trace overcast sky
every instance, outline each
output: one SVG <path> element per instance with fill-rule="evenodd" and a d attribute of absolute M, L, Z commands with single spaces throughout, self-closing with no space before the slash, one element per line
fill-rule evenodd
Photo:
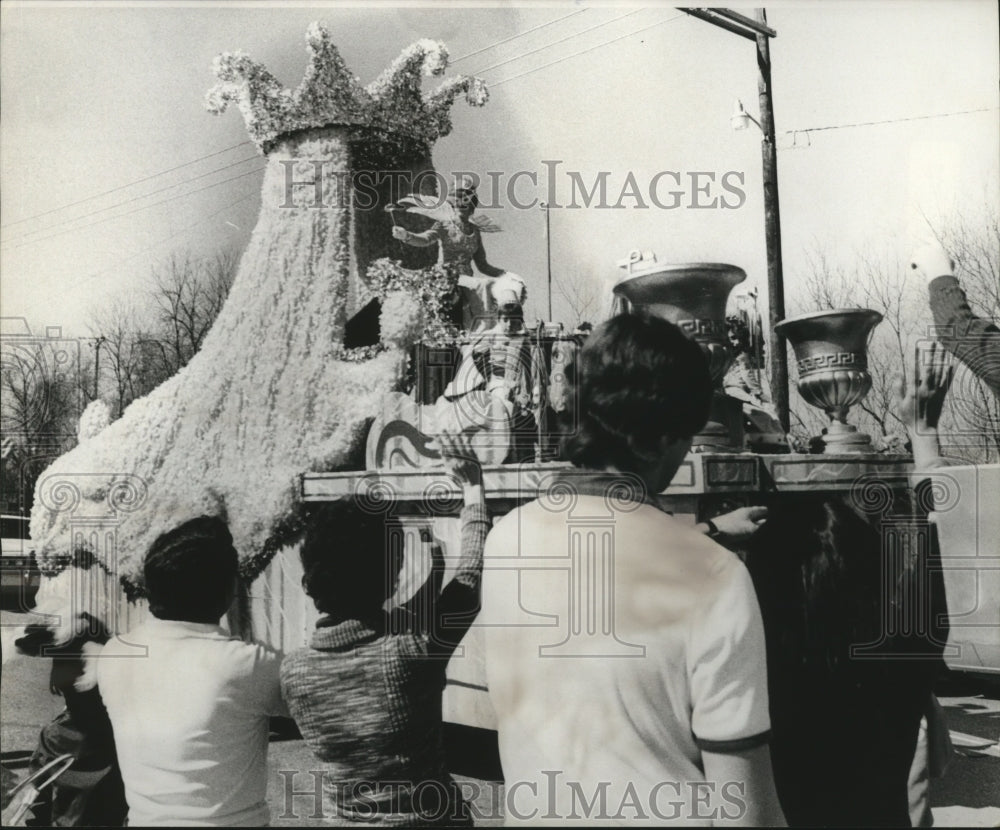
<path fill-rule="evenodd" d="M 551 211 L 553 273 L 562 282 L 611 280 L 629 248 L 653 249 L 663 261 L 719 260 L 741 265 L 762 289 L 765 277 L 759 133 L 732 131 L 729 119 L 736 98 L 757 115 L 756 65 L 753 44 L 667 6 L 570 5 L 427 8 L 382 4 L 351 8 L 219 4 L 85 7 L 3 2 L 2 12 L 2 253 L 0 259 L 2 314 L 84 335 L 92 311 L 121 297 L 142 297 L 152 268 L 174 250 L 204 255 L 227 245 L 242 249 L 257 218 L 262 160 L 249 142 L 237 110 L 213 117 L 203 107 L 204 92 L 214 83 L 210 62 L 218 52 L 241 49 L 264 63 L 287 87 L 298 85 L 307 62 L 303 35 L 311 20 L 327 22 L 347 63 L 366 84 L 413 39 L 443 39 L 457 61 L 452 71 L 483 76 L 492 86 L 492 99 L 483 110 L 455 105 L 454 132 L 433 150 L 440 171 L 535 171 L 540 184 L 536 193 L 524 178 L 516 196 L 545 198 L 546 160 L 559 160 L 556 195 L 568 202 L 571 171 L 589 184 L 605 170 L 610 202 L 616 202 L 630 171 L 643 190 L 663 170 L 680 174 L 681 188 L 660 177 L 660 201 L 670 203 L 669 189 L 685 191 L 676 210 L 625 199 L 622 208 Z M 805 249 L 819 244 L 842 256 L 873 240 L 885 239 L 902 257 L 931 220 L 997 203 L 1000 142 L 997 4 L 991 0 L 897 2 L 787 3 L 768 7 L 769 22 L 778 32 L 772 48 L 785 273 L 789 295 L 801 284 Z M 490 261 L 526 276 L 531 294 L 529 316 L 544 312 L 545 248 L 541 210 L 514 210 L 504 192 L 491 214 L 505 232 L 485 238 Z M 716 176 L 707 196 L 691 193 L 691 172 Z M 735 208 L 695 209 L 692 203 L 721 197 Z M 746 199 L 720 188 L 725 173 Z M 986 109 L 942 118 L 902 119 Z M 849 127 L 874 120 L 896 123 Z"/>

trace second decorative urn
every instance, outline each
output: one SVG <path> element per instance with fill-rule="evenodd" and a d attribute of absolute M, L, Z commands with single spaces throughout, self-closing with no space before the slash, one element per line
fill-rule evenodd
<path fill-rule="evenodd" d="M 798 377 L 797 388 L 807 402 L 823 410 L 831 421 L 822 438 L 825 452 L 868 452 L 872 450 L 870 437 L 845 421 L 850 407 L 862 401 L 872 386 L 867 363 L 867 342 L 874 328 L 883 318 L 879 312 L 868 309 L 838 309 L 804 314 L 783 321 L 775 327 L 792 345 L 797 359 Z"/>
<path fill-rule="evenodd" d="M 743 448 L 742 403 L 723 394 L 721 388 L 723 378 L 732 361 L 726 319 L 727 300 L 733 288 L 746 279 L 746 273 L 740 268 L 729 264 L 709 263 L 659 264 L 651 252 L 632 251 L 627 259 L 619 263 L 628 275 L 614 286 L 617 312 L 638 309 L 671 321 L 699 344 L 708 359 L 715 391 L 708 423 L 694 439 L 694 448 L 738 451 Z"/>

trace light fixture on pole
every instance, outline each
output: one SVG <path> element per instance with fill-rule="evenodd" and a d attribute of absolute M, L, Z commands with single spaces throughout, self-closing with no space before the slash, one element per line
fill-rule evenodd
<path fill-rule="evenodd" d="M 736 99 L 733 113 L 730 119 L 731 126 L 734 131 L 742 131 L 748 129 L 751 121 L 763 132 L 760 122 L 746 111 L 742 102 L 740 99 Z"/>

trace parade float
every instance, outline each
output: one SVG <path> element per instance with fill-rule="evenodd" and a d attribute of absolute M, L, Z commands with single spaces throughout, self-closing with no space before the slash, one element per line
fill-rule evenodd
<path fill-rule="evenodd" d="M 349 499 L 386 516 L 405 562 L 397 600 L 440 585 L 458 558 L 460 490 L 444 473 L 432 441 L 437 430 L 458 428 L 470 433 L 484 467 L 485 498 L 494 518 L 550 489 L 567 464 L 558 459 L 559 436 L 572 428 L 572 394 L 563 372 L 585 338 L 550 320 L 505 329 L 502 311 L 523 305 L 523 281 L 490 265 L 473 249 L 449 253 L 448 222 L 469 220 L 470 185 L 456 182 L 449 194 L 432 167 L 432 144 L 451 130 L 449 110 L 460 96 L 477 108 L 487 103 L 488 91 L 478 78 L 455 76 L 425 94 L 421 76 L 440 76 L 447 69 L 447 50 L 427 39 L 411 45 L 377 80 L 365 87 L 349 72 L 325 28 L 315 24 L 308 31 L 309 68 L 297 89 L 286 89 L 261 65 L 240 52 L 219 56 L 207 104 L 215 113 L 237 106 L 253 141 L 266 159 L 260 214 L 226 304 L 198 354 L 180 372 L 108 424 L 101 422 L 40 476 L 30 530 L 42 571 L 54 577 L 72 550 L 87 549 L 101 566 L 80 590 L 123 633 L 142 615 L 142 557 L 157 534 L 200 514 L 225 516 L 237 547 L 245 590 L 228 618 L 232 630 L 287 650 L 305 644 L 317 614 L 302 591 L 297 545 L 308 510 L 322 502 Z M 800 393 L 831 416 L 820 454 L 791 453 L 773 417 L 726 394 L 721 383 L 732 358 L 726 323 L 727 300 L 746 274 L 737 266 L 715 263 L 665 264 L 637 250 L 626 258 L 614 295 L 615 310 L 663 315 L 699 342 L 709 360 L 716 389 L 708 424 L 658 503 L 692 524 L 744 505 L 765 504 L 787 492 L 838 493 L 880 526 L 887 548 L 905 553 L 927 543 L 927 510 L 957 497 L 940 478 L 927 503 L 915 505 L 909 485 L 910 457 L 876 453 L 845 417 L 869 389 L 865 343 L 878 315 L 864 310 L 822 312 L 782 324 L 797 354 Z M 481 758 L 479 739 L 494 726 L 479 640 L 489 620 L 479 619 L 449 666 L 444 714 Z M 577 516 L 569 498 L 567 515 L 593 538 L 614 533 L 605 516 Z M 565 568 L 596 569 L 600 546 L 595 543 Z M 367 174 L 364 205 L 357 195 L 361 173 Z M 598 620 L 583 620 L 581 631 L 601 626 Z M 492 229 L 480 223 L 472 237 Z"/>

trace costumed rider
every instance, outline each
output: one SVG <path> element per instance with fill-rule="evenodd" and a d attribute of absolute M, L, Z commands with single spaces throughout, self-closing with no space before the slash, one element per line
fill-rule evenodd
<path fill-rule="evenodd" d="M 726 394 L 756 407 L 763 407 L 767 401 L 758 376 L 758 367 L 754 359 L 758 352 L 762 352 L 763 344 L 752 342 L 761 340 L 759 332 L 751 329 L 743 315 L 728 316 L 726 321 L 728 338 L 733 356 L 733 361 L 724 378 L 723 385 Z"/>
<path fill-rule="evenodd" d="M 498 322 L 472 342 L 471 355 L 476 369 L 485 381 L 485 388 L 493 396 L 523 409 L 530 405 L 531 395 L 530 378 L 526 377 L 530 366 L 529 342 L 524 330 L 523 302 L 526 296 L 525 285 L 518 276 L 508 273 L 495 281 L 490 290 L 497 305 Z"/>
<path fill-rule="evenodd" d="M 523 279 L 509 271 L 491 283 L 491 296 L 497 308 L 497 323 L 475 337 L 463 351 L 463 358 L 455 377 L 446 390 L 444 398 L 450 401 L 481 401 L 489 409 L 488 419 L 494 429 L 500 423 L 508 425 L 512 441 L 511 461 L 527 460 L 533 456 L 536 427 L 535 408 L 540 390 L 540 378 L 536 376 L 542 365 L 525 330 L 523 306 L 526 299 L 526 288 Z"/>
<path fill-rule="evenodd" d="M 461 305 L 461 328 L 473 332 L 482 331 L 491 327 L 496 321 L 496 305 L 490 290 L 495 279 L 505 274 L 504 269 L 493 266 L 487 260 L 480 234 L 499 232 L 501 227 L 486 217 L 474 214 L 478 205 L 477 184 L 472 176 L 454 177 L 446 202 L 442 203 L 438 197 L 413 194 L 400 200 L 398 204 L 408 212 L 434 219 L 434 224 L 426 231 L 416 234 L 394 223 L 392 230 L 393 237 L 406 244 L 417 247 L 439 246 L 438 264 L 455 267 L 459 275 L 458 282 Z M 474 272 L 473 263 L 479 273 Z"/>

